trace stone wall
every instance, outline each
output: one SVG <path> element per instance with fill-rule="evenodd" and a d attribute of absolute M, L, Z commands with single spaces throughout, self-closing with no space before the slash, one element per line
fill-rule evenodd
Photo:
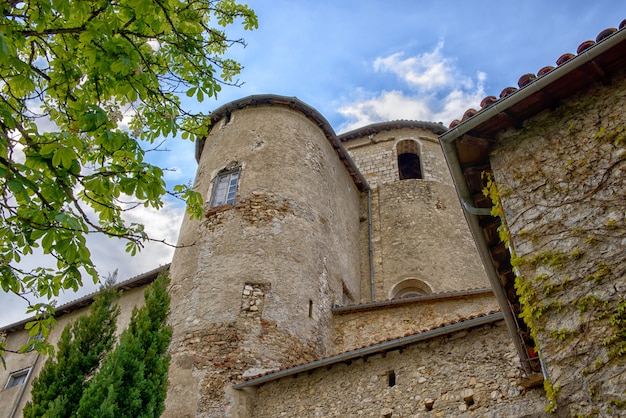
<path fill-rule="evenodd" d="M 516 281 L 525 319 L 534 332 L 551 384 L 554 407 L 565 415 L 614 416 L 626 414 L 624 395 L 626 387 L 626 251 L 625 209 L 626 204 L 626 79 L 622 72 L 607 85 L 594 84 L 553 111 L 547 111 L 527 121 L 522 129 L 503 133 L 491 157 L 492 166 L 503 206 L 522 277 Z"/>
<path fill-rule="evenodd" d="M 415 278 L 428 285 L 432 293 L 485 287 L 489 284 L 464 218 L 453 187 L 433 181 L 414 179 L 409 179 L 379 186 L 375 197 L 378 201 L 380 226 L 380 251 L 382 258 L 382 280 L 377 282 L 378 298 L 386 299 L 394 297 L 392 290 L 398 283 L 409 278 Z"/>
<path fill-rule="evenodd" d="M 421 161 L 423 179 L 452 185 L 452 181 L 447 167 L 437 140 L 437 134 L 427 129 L 413 128 L 399 128 L 395 129 L 381 129 L 377 133 L 351 139 L 343 143 L 359 168 L 371 186 L 399 181 L 396 145 L 403 140 L 412 140 L 417 142 Z"/>
<path fill-rule="evenodd" d="M 405 280 L 420 280 L 428 289 L 427 293 L 434 293 L 484 287 L 488 285 L 485 273 L 461 210 L 443 154 L 434 133 L 425 129 L 414 128 L 382 129 L 377 133 L 351 139 L 343 143 L 372 187 L 369 205 L 371 210 L 367 212 L 368 201 L 364 200 L 361 206 L 361 287 L 362 301 L 373 300 L 384 300 L 394 297 L 394 288 Z M 421 165 L 422 179 L 399 179 L 396 146 L 403 140 L 415 141 L 419 150 Z M 372 249 L 372 258 L 374 293 L 372 298 L 369 258 L 369 245 Z M 371 216 L 372 230 L 371 245 L 368 241 L 369 231 L 368 216 Z"/>
<path fill-rule="evenodd" d="M 455 297 L 437 298 L 425 296 L 412 300 L 400 300 L 373 306 L 354 307 L 351 311 L 346 307 L 335 312 L 334 319 L 334 350 L 335 354 L 371 345 L 383 341 L 395 338 L 399 338 L 437 327 L 443 324 L 455 323 L 462 319 L 495 311 L 500 309 L 492 293 L 488 292 Z"/>
<path fill-rule="evenodd" d="M 165 416 L 223 416 L 243 402 L 228 391 L 228 386 L 243 376 L 277 369 L 326 355 L 332 344 L 332 304 L 343 301 L 345 293 L 360 299 L 359 218 L 360 192 L 323 128 L 310 119 L 312 110 L 276 105 L 261 104 L 234 110 L 214 124 L 205 142 L 194 187 L 208 200 L 217 174 L 227 166 L 241 169 L 235 203 L 207 209 L 206 216 L 200 221 L 185 220 L 181 229 L 180 244 L 189 245 L 176 251 L 171 267 L 172 287 L 173 366 L 169 373 L 170 384 Z"/>
<path fill-rule="evenodd" d="M 266 383 L 257 388 L 254 409 L 255 417 L 393 417 L 500 417 L 541 416 L 546 401 L 542 389 L 526 390 L 518 384 L 519 362 L 507 331 L 503 324 L 494 327 L 487 326 L 419 343 L 397 350 L 327 367 Z"/>

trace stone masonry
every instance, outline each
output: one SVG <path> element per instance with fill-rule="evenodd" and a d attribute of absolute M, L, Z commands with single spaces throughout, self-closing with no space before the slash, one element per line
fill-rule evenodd
<path fill-rule="evenodd" d="M 623 70 L 608 87 L 598 83 L 553 111 L 540 114 L 526 123 L 525 129 L 503 132 L 498 146 L 492 151 L 492 165 L 523 278 L 518 278 L 518 287 L 525 309 L 526 321 L 531 321 L 560 410 L 566 415 L 625 414 L 626 359 L 616 351 L 624 342 L 624 312 L 626 285 L 625 221 L 626 191 L 626 77 Z"/>

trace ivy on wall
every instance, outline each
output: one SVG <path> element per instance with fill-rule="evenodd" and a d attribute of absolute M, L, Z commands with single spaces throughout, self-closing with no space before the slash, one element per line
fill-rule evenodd
<path fill-rule="evenodd" d="M 626 301 L 618 287 L 625 285 L 626 260 L 620 245 L 626 238 L 622 173 L 626 168 L 626 129 L 623 125 L 601 127 L 584 142 L 586 128 L 578 122 L 569 123 L 561 132 L 562 136 L 548 134 L 553 127 L 547 126 L 555 120 L 545 117 L 546 127 L 540 125 L 533 128 L 541 134 L 525 138 L 534 148 L 524 157 L 523 163 L 508 164 L 497 176 L 498 185 L 490 173 L 484 173 L 484 194 L 492 200 L 492 215 L 501 218 L 500 238 L 512 254 L 511 262 L 517 275 L 515 287 L 521 308 L 520 316 L 528 326 L 532 337 L 543 356 L 550 355 L 550 363 L 560 363 L 544 385 L 549 402 L 546 411 L 555 412 L 561 398 L 576 392 L 585 394 L 587 405 L 606 404 L 606 412 L 612 408 L 626 408 L 626 403 L 617 396 L 599 388 L 599 383 L 606 379 L 608 371 L 618 369 L 626 363 Z M 520 147 L 521 139 L 517 136 L 498 151 L 502 154 L 513 153 L 512 147 Z M 592 406 L 585 414 L 600 414 L 600 410 Z M 575 138 L 578 149 L 572 151 L 570 141 Z M 568 382 L 567 394 L 563 395 L 563 382 Z M 567 116 L 567 110 L 561 110 L 560 116 Z"/>

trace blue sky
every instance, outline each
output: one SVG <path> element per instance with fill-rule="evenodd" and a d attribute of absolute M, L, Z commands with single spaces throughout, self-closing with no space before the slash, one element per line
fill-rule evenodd
<path fill-rule="evenodd" d="M 189 107 L 210 111 L 230 101 L 253 94 L 278 94 L 297 97 L 321 112 L 338 133 L 374 122 L 397 119 L 426 120 L 448 124 L 470 107 L 477 107 L 481 99 L 488 95 L 498 96 L 504 87 L 517 85 L 518 78 L 525 73 L 536 73 L 542 66 L 553 65 L 561 53 L 574 52 L 581 42 L 594 38 L 604 28 L 617 26 L 626 16 L 626 2 L 619 0 L 492 1 L 346 0 L 251 0 L 247 3 L 258 13 L 260 29 L 250 32 L 236 28 L 226 30 L 233 37 L 245 37 L 248 47 L 231 50 L 228 55 L 245 65 L 240 78 L 245 84 L 238 88 L 225 88 L 216 100 L 206 100 L 202 103 L 186 102 Z M 95 261 L 102 275 L 119 269 L 118 280 L 124 280 L 171 261 L 172 248 L 152 243 L 140 255 L 133 258 L 124 253 L 124 242 L 94 236 L 90 242 Z M 193 179 L 196 167 L 192 144 L 175 139 L 166 141 L 170 152 L 154 154 L 154 163 L 177 170 L 167 173 L 167 182 L 172 185 Z M 168 202 L 162 211 L 154 213 L 141 208 L 130 217 L 147 224 L 147 230 L 156 238 L 175 242 L 182 215 L 182 208 L 174 202 Z M 0 326 L 23 318 L 24 305 L 16 298 L 0 293 L 0 300 L 4 305 Z M 62 304 L 78 295 L 67 294 L 59 298 Z M 93 291 L 95 286 L 88 286 L 79 295 Z"/>

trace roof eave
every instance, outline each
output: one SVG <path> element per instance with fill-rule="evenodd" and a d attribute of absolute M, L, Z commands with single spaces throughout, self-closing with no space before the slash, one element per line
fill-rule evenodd
<path fill-rule="evenodd" d="M 124 291 L 139 287 L 146 284 L 150 283 L 155 280 L 160 273 L 165 272 L 169 270 L 170 264 L 168 263 L 119 283 L 114 284 L 114 288 Z M 59 306 L 55 310 L 55 317 L 59 317 L 64 314 L 69 313 L 92 304 L 99 291 L 96 291 Z M 35 317 L 30 317 L 23 320 L 0 327 L 0 332 L 12 333 L 16 331 L 23 330 L 26 324 L 35 320 Z"/>
<path fill-rule="evenodd" d="M 351 351 L 290 368 L 271 373 L 236 384 L 232 387 L 235 389 L 243 389 L 247 387 L 253 387 L 282 378 L 296 375 L 303 372 L 307 372 L 324 367 L 328 367 L 338 363 L 351 361 L 360 358 L 369 356 L 396 349 L 411 344 L 456 332 L 496 322 L 502 319 L 502 312 L 497 312 L 483 316 L 459 322 L 405 337 L 400 338 Z"/>
<path fill-rule="evenodd" d="M 370 187 L 367 181 L 356 165 L 327 120 L 314 108 L 295 97 L 291 97 L 269 94 L 248 96 L 228 103 L 218 108 L 210 114 L 210 121 L 209 132 L 219 120 L 228 115 L 232 112 L 252 106 L 282 106 L 297 110 L 319 127 L 332 146 L 359 190 L 363 192 L 367 191 Z M 195 151 L 196 161 L 200 161 L 205 142 L 205 139 L 196 140 L 196 149 Z"/>
<path fill-rule="evenodd" d="M 525 100 L 532 95 L 542 90 L 547 86 L 553 83 L 578 68 L 595 60 L 596 58 L 620 43 L 626 41 L 626 30 L 621 30 L 616 32 L 601 42 L 591 47 L 575 57 L 506 97 L 496 102 L 492 105 L 480 111 L 474 116 L 470 118 L 444 133 L 438 138 L 442 144 L 446 144 L 453 143 L 456 139 L 478 127 L 490 119 L 504 112 L 513 106 Z"/>
<path fill-rule="evenodd" d="M 471 202 L 472 197 L 463 172 L 456 142 L 464 135 L 478 128 L 486 122 L 527 99 L 534 94 L 580 67 L 592 61 L 607 51 L 613 48 L 626 40 L 626 30 L 620 30 L 614 34 L 529 84 L 481 111 L 472 117 L 462 122 L 439 137 L 446 161 L 450 170 L 458 197 L 463 204 L 463 211 L 495 295 L 502 310 L 507 327 L 512 336 L 520 358 L 524 359 L 528 355 L 518 335 L 517 318 L 510 305 L 506 293 L 502 286 L 497 268 L 492 259 L 488 243 L 479 222 L 479 215 L 485 215 L 483 208 L 467 207 L 467 202 Z"/>

